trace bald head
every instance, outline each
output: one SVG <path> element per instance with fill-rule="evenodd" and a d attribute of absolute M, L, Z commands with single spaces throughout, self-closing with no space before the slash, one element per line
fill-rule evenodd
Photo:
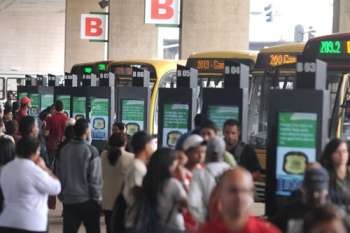
<path fill-rule="evenodd" d="M 233 219 L 248 215 L 249 213 L 249 208 L 253 201 L 254 185 L 252 175 L 245 169 L 241 167 L 236 167 L 225 172 L 220 183 L 220 198 L 221 208 L 222 214 L 231 219 Z"/>

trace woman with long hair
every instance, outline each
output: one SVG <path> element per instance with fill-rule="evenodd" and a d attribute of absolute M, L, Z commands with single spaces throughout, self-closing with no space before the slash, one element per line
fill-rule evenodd
<path fill-rule="evenodd" d="M 329 195 L 333 203 L 345 210 L 347 214 L 350 214 L 350 171 L 348 166 L 349 156 L 347 143 L 341 139 L 336 139 L 331 140 L 326 146 L 323 153 L 321 160 L 321 164 L 328 170 L 330 177 Z"/>
<path fill-rule="evenodd" d="M 147 208 L 138 208 L 138 212 L 136 215 L 135 219 L 136 233 L 142 228 L 149 228 L 149 232 L 162 232 L 167 233 L 184 232 L 185 228 L 182 210 L 187 205 L 187 195 L 181 183 L 173 177 L 176 165 L 175 159 L 176 155 L 175 151 L 168 148 L 160 148 L 153 154 L 149 163 L 147 173 L 143 181 L 143 185 L 139 193 L 137 193 L 139 203 L 138 207 L 142 206 Z"/>
<path fill-rule="evenodd" d="M 102 192 L 103 197 L 102 206 L 104 211 L 107 233 L 111 233 L 111 220 L 114 203 L 118 195 L 121 193 L 125 177 L 127 170 L 133 161 L 134 155 L 126 151 L 125 148 L 127 144 L 127 136 L 124 132 L 119 132 L 111 135 L 108 141 L 108 146 L 107 150 L 103 151 L 101 155 L 102 165 L 102 173 L 104 182 Z"/>

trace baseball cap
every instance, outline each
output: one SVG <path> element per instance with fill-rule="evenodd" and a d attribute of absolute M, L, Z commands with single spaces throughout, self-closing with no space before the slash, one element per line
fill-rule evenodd
<path fill-rule="evenodd" d="M 214 154 L 216 157 L 223 158 L 224 154 L 226 150 L 225 143 L 223 139 L 219 137 L 216 137 L 208 141 L 207 145 L 206 156 L 207 160 L 211 158 Z"/>
<path fill-rule="evenodd" d="M 186 151 L 192 148 L 193 148 L 197 147 L 201 145 L 205 145 L 206 144 L 204 140 L 201 136 L 193 134 L 193 135 L 188 136 L 185 140 L 182 147 L 184 151 Z"/>
<path fill-rule="evenodd" d="M 329 184 L 329 175 L 326 169 L 322 167 L 318 167 L 320 168 L 314 168 L 306 169 L 304 175 L 303 186 L 308 189 L 311 190 L 315 191 L 322 190 L 328 190 Z"/>
<path fill-rule="evenodd" d="M 20 102 L 22 103 L 20 104 L 24 104 L 22 105 L 27 104 L 31 103 L 31 99 L 26 96 L 22 98 L 21 98 Z"/>

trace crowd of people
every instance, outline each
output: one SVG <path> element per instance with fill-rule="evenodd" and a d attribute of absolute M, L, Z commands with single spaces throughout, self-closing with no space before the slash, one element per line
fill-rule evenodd
<path fill-rule="evenodd" d="M 100 233 L 100 216 L 104 215 L 107 233 L 260 233 L 277 233 L 281 232 L 318 233 L 328 232 L 343 233 L 348 232 L 348 217 L 350 213 L 350 171 L 348 165 L 349 157 L 347 143 L 340 139 L 332 139 L 324 149 L 320 162 L 307 164 L 302 185 L 293 195 L 287 205 L 279 209 L 275 216 L 268 219 L 252 216 L 251 211 L 254 200 L 254 182 L 261 179 L 262 171 L 255 149 L 240 140 L 240 125 L 235 119 L 227 119 L 222 129 L 218 129 L 214 122 L 197 115 L 195 119 L 195 129 L 181 136 L 174 149 L 162 147 L 157 149 L 157 138 L 143 131 L 136 132 L 133 136 L 127 135 L 124 124 L 119 122 L 114 123 L 106 148 L 99 152 L 91 143 L 90 127 L 87 119 L 81 118 L 77 120 L 71 119 L 63 112 L 64 107 L 62 101 L 56 101 L 54 105 L 42 111 L 36 119 L 28 114 L 31 102 L 28 97 L 23 97 L 18 104 L 6 103 L 0 121 L 0 232 L 48 232 L 48 209 L 55 208 L 57 196 L 63 205 L 63 233 L 76 233 L 83 223 L 87 233 Z"/>

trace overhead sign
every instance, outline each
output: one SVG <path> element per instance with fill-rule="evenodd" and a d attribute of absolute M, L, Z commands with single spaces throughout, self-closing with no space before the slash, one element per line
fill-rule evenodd
<path fill-rule="evenodd" d="M 81 39 L 98 40 L 107 40 L 107 15 L 101 14 L 82 14 L 81 17 L 81 24 L 80 37 Z"/>
<path fill-rule="evenodd" d="M 180 21 L 180 0 L 145 0 L 145 23 L 148 24 L 156 24 L 175 25 L 179 25 Z"/>

